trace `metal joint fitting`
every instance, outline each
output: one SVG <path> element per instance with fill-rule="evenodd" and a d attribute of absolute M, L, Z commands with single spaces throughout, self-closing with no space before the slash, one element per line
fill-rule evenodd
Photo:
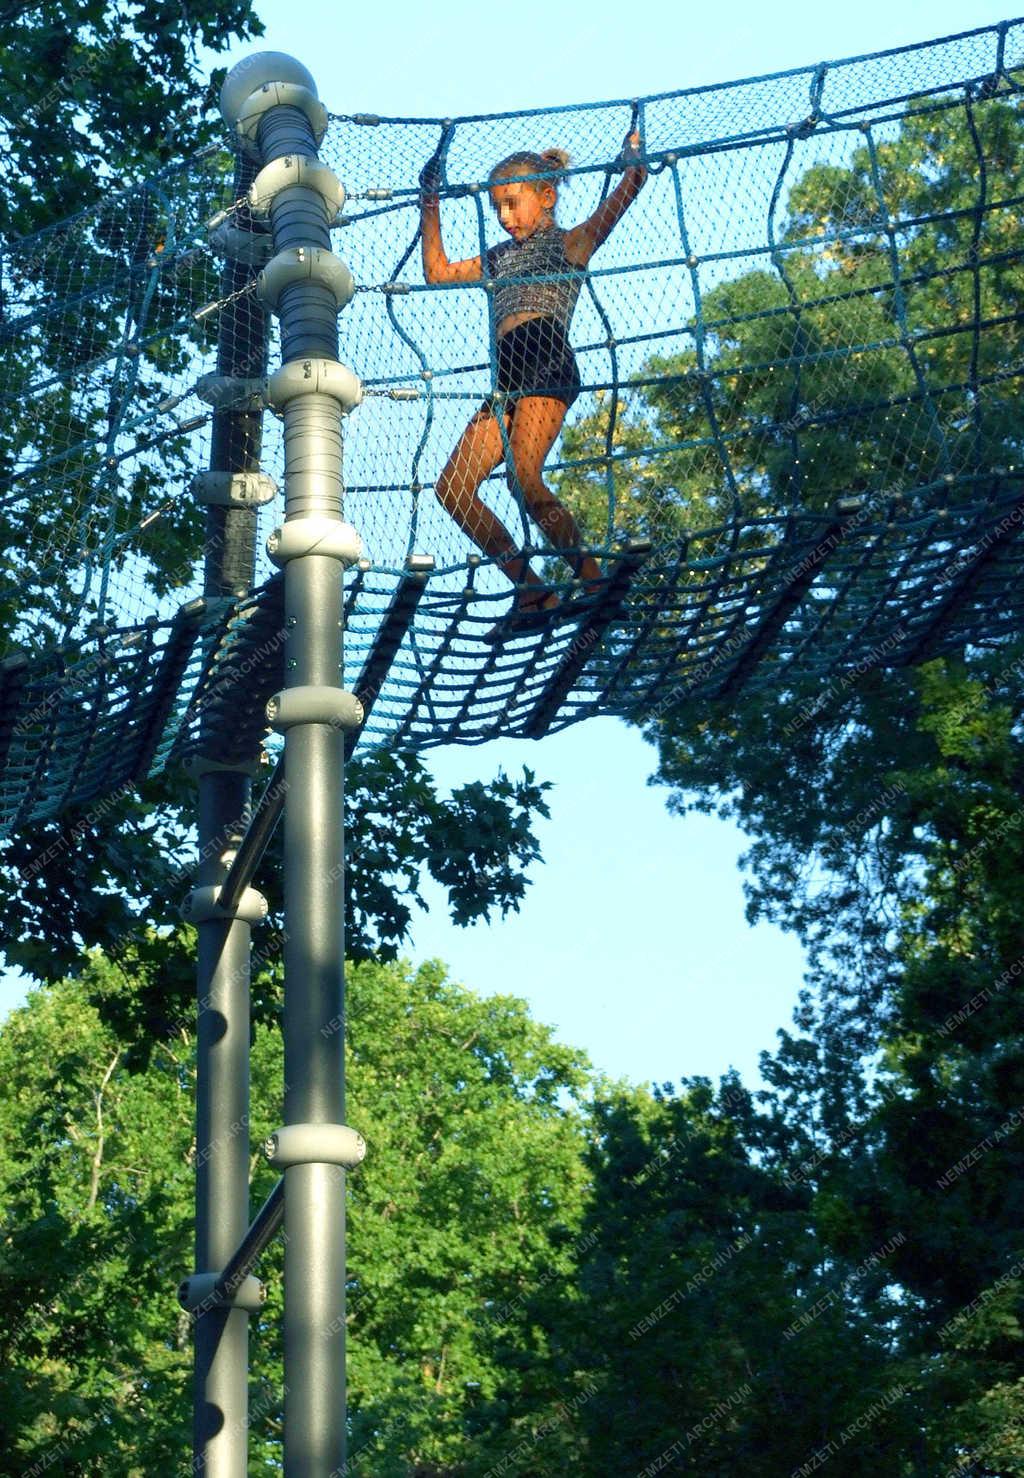
<path fill-rule="evenodd" d="M 260 472 L 241 472 L 205 471 L 195 475 L 192 481 L 192 491 L 197 500 L 204 505 L 237 508 L 252 508 L 266 505 L 274 499 L 278 490 L 276 482 L 267 474 Z"/>
<path fill-rule="evenodd" d="M 211 1272 L 193 1274 L 181 1281 L 178 1288 L 178 1302 L 189 1312 L 197 1316 L 212 1309 L 241 1309 L 249 1313 L 257 1313 L 262 1309 L 266 1296 L 266 1289 L 262 1282 L 251 1274 L 247 1276 L 231 1298 L 212 1296 L 220 1274 Z"/>
<path fill-rule="evenodd" d="M 228 222 L 221 222 L 209 230 L 209 244 L 212 250 L 227 258 L 243 265 L 262 266 L 271 259 L 273 252 L 273 242 L 271 233 L 264 231 L 247 231 Z"/>
<path fill-rule="evenodd" d="M 330 556 L 342 563 L 346 568 L 355 564 L 363 553 L 362 541 L 354 526 L 347 522 L 320 516 L 307 516 L 288 520 L 270 534 L 266 542 L 268 557 L 280 569 L 290 560 L 308 555 Z"/>
<path fill-rule="evenodd" d="M 293 1165 L 319 1163 L 336 1165 L 349 1170 L 356 1168 L 364 1159 L 367 1147 L 364 1139 L 358 1132 L 346 1126 L 337 1124 L 294 1124 L 283 1127 L 269 1136 L 265 1143 L 265 1153 L 271 1164 L 283 1170 Z"/>
<path fill-rule="evenodd" d="M 357 730 L 362 726 L 365 717 L 363 706 L 354 693 L 340 688 L 325 686 L 299 685 L 280 691 L 267 702 L 266 711 L 269 724 L 278 732 L 284 732 L 294 726 L 309 724 L 321 724 L 344 731 Z"/>
<path fill-rule="evenodd" d="M 344 206 L 346 195 L 345 189 L 333 171 L 314 157 L 290 153 L 272 161 L 261 170 L 249 188 L 246 201 L 256 216 L 268 215 L 276 198 L 282 191 L 302 186 L 313 191 L 321 196 L 328 221 L 333 222 Z"/>
<path fill-rule="evenodd" d="M 181 910 L 182 916 L 187 923 L 198 924 L 211 920 L 231 921 L 240 920 L 251 925 L 261 923 L 268 913 L 268 903 L 264 896 L 250 886 L 244 890 L 235 909 L 231 913 L 220 906 L 220 885 L 211 885 L 193 889 L 187 896 Z"/>
<path fill-rule="evenodd" d="M 254 52 L 232 67 L 221 86 L 219 104 L 222 117 L 229 127 L 234 127 L 247 100 L 267 82 L 282 82 L 296 84 L 317 95 L 316 83 L 310 71 L 297 59 L 286 53 L 275 51 Z"/>
<path fill-rule="evenodd" d="M 363 402 L 363 385 L 352 370 L 334 360 L 315 358 L 291 360 L 275 372 L 268 381 L 269 404 L 275 409 L 281 409 L 298 396 L 316 393 L 329 396 L 339 403 L 344 414 Z"/>
<path fill-rule="evenodd" d="M 251 778 L 257 778 L 267 767 L 267 758 L 265 753 L 253 760 L 242 760 L 226 762 L 199 754 L 192 755 L 183 763 L 183 770 L 192 780 L 197 781 L 204 775 L 215 773 L 237 773 L 247 775 Z"/>
<path fill-rule="evenodd" d="M 282 251 L 272 258 L 257 278 L 256 294 L 273 311 L 277 311 L 280 294 L 284 288 L 296 282 L 312 282 L 327 288 L 335 298 L 338 312 L 346 306 L 356 291 L 354 279 L 346 263 L 331 252 L 319 247 L 295 246 Z"/>
<path fill-rule="evenodd" d="M 227 410 L 239 412 L 264 409 L 267 402 L 267 381 L 263 378 L 245 378 L 211 372 L 202 376 L 195 386 L 197 395 L 216 411 Z"/>
<path fill-rule="evenodd" d="M 309 122 L 318 147 L 326 133 L 328 122 L 327 109 L 310 88 L 294 82 L 268 81 L 246 99 L 238 111 L 235 127 L 242 148 L 252 157 L 260 158 L 257 138 L 259 122 L 264 113 L 277 106 L 290 106 L 304 113 Z"/>

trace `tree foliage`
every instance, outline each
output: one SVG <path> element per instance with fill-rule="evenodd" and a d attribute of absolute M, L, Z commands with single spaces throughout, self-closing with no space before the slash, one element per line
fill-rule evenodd
<path fill-rule="evenodd" d="M 1014 382 L 1020 358 L 1024 275 L 1015 246 L 1015 211 L 992 208 L 1019 195 L 1024 174 L 1018 102 L 992 98 L 982 105 L 909 108 L 893 137 L 872 134 L 844 164 L 813 164 L 794 179 L 775 221 L 777 247 L 766 264 L 720 281 L 703 293 L 701 317 L 683 325 L 694 346 L 679 354 L 654 356 L 641 371 L 642 390 L 625 393 L 616 408 L 612 450 L 627 456 L 616 464 L 616 525 L 619 531 L 658 542 L 769 513 L 830 509 L 839 496 L 910 493 L 949 472 L 983 471 L 1016 463 L 1021 444 Z M 593 538 L 604 536 L 608 502 L 603 457 L 612 406 L 603 394 L 592 413 L 566 431 L 564 460 L 594 459 L 589 473 L 570 468 L 560 476 L 560 491 Z M 639 452 L 653 444 L 663 451 L 647 460 Z"/>
<path fill-rule="evenodd" d="M 446 979 L 442 967 L 365 963 L 350 972 L 347 1054 L 348 1115 L 373 1145 L 364 1167 L 349 1179 L 352 1454 L 374 1473 L 484 1472 L 515 1428 L 523 1403 L 543 1412 L 559 1395 L 541 1348 L 508 1365 L 500 1355 L 510 1329 L 523 1329 L 521 1292 L 541 1281 L 572 1276 L 572 1247 L 585 1192 L 580 1103 L 586 1082 L 585 1059 L 557 1043 L 511 998 L 480 999 Z M 65 1443 L 61 1472 L 136 1475 L 188 1466 L 189 1326 L 174 1300 L 178 1281 L 191 1267 L 194 1041 L 186 1024 L 156 1045 L 145 1071 L 131 1071 L 122 1047 L 91 1001 L 121 986 L 120 973 L 95 953 L 79 979 L 36 991 L 0 1030 L 0 1071 L 7 1089 L 0 1115 L 0 1163 L 6 1208 L 0 1270 L 5 1307 L 18 1311 L 3 1335 L 5 1449 L 21 1473 Z M 281 1247 L 274 1247 L 261 1266 L 271 1292 L 253 1333 L 254 1473 L 280 1471 Z M 255 1031 L 250 1126 L 254 1145 L 278 1126 L 283 1088 L 280 1033 L 269 1024 Z M 253 1161 L 253 1205 L 267 1194 L 275 1176 Z"/>
<path fill-rule="evenodd" d="M 1018 901 L 1024 785 L 1020 644 L 1009 640 L 985 649 L 969 647 L 910 671 L 887 671 L 880 650 L 830 682 L 712 705 L 668 705 L 648 730 L 672 810 L 695 808 L 733 816 L 750 836 L 748 914 L 796 931 L 808 948 L 809 976 L 793 1028 L 761 1065 L 769 1089 L 747 1143 L 806 1192 L 805 1227 L 830 1263 L 855 1267 L 899 1234 L 886 1266 L 897 1297 L 871 1306 L 883 1338 L 864 1371 L 911 1370 L 918 1411 L 880 1467 L 896 1473 L 970 1472 L 990 1478 L 1024 1472 L 1019 1210 L 1022 1039 L 1014 985 L 1024 958 L 1024 914 Z M 695 353 L 649 366 L 664 377 L 626 414 L 620 436 L 683 446 L 663 479 L 641 466 L 622 505 L 637 533 L 658 537 L 764 511 L 829 508 L 838 495 L 905 495 L 950 471 L 987 473 L 1018 462 L 1023 432 L 1014 394 L 1024 284 L 1009 211 L 980 215 L 979 206 L 1017 194 L 1024 165 L 1018 103 L 1000 98 L 964 108 L 910 111 L 892 138 L 859 146 L 847 166 L 812 166 L 791 189 L 783 237 L 791 246 L 774 270 L 755 270 L 715 287 L 704 301 L 711 375 L 698 375 Z M 712 448 L 695 445 L 707 423 L 709 394 L 737 474 L 732 486 Z M 827 252 L 799 246 L 837 223 L 850 232 Z M 594 518 L 594 488 L 566 482 L 562 493 Z M 602 408 L 575 431 L 581 449 L 602 436 Z M 917 370 L 948 391 L 911 403 Z M 893 274 L 886 229 L 900 221 L 898 281 Z"/>
<path fill-rule="evenodd" d="M 249 0 L 200 0 L 187 6 L 155 0 L 125 4 L 99 0 L 73 0 L 68 4 L 27 4 L 12 0 L 0 12 L 0 144 L 8 163 L 0 193 L 0 235 L 14 240 L 86 209 L 120 181 L 137 181 L 220 137 L 215 104 L 226 70 L 218 67 L 208 74 L 198 60 L 200 46 L 219 53 L 238 41 L 260 36 L 264 28 Z"/>

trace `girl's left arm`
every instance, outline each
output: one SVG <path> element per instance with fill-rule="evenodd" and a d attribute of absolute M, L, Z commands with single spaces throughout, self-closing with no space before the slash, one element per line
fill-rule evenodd
<path fill-rule="evenodd" d="M 627 168 L 618 184 L 591 216 L 568 232 L 565 239 L 566 255 L 575 266 L 585 266 L 596 249 L 605 241 L 612 230 L 635 199 L 647 178 L 647 171 L 641 162 Z M 625 140 L 624 154 L 640 152 L 639 132 L 633 132 Z"/>

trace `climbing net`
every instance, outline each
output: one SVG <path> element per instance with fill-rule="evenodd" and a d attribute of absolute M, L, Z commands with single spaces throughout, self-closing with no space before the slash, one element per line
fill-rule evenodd
<path fill-rule="evenodd" d="M 542 732 L 600 711 L 644 720 L 669 705 L 758 687 L 791 699 L 837 672 L 1002 639 L 1020 625 L 1022 255 L 1024 22 L 1010 22 L 933 43 L 732 84 L 600 105 L 446 120 L 333 115 L 320 153 L 349 191 L 334 237 L 359 286 L 340 319 L 341 359 L 359 374 L 367 393 L 346 426 L 346 516 L 361 533 L 367 555 L 349 588 L 346 663 L 350 679 L 381 656 L 380 634 L 390 619 L 394 650 L 377 678 L 364 742 L 420 746 Z M 225 708 L 225 746 L 259 744 L 265 697 L 280 685 L 279 586 L 261 557 L 251 594 L 201 604 L 203 521 L 190 481 L 208 465 L 219 326 L 252 292 L 226 292 L 207 226 L 236 216 L 230 151 L 216 147 L 4 251 L 0 443 L 5 707 L 0 737 L 1 823 L 15 825 L 163 766 L 193 743 L 200 713 Z M 571 162 L 559 176 L 557 218 L 565 227 L 588 218 L 623 176 L 623 137 L 636 127 L 648 180 L 589 266 L 570 331 L 583 386 L 546 461 L 546 480 L 602 565 L 602 588 L 585 616 L 490 644 L 482 638 L 511 600 L 509 582 L 442 508 L 434 484 L 471 415 L 495 389 L 498 365 L 486 283 L 426 284 L 420 257 L 419 170 L 438 151 L 443 239 L 450 259 L 479 256 L 503 237 L 487 191 L 493 165 L 518 149 L 566 148 Z M 498 466 L 482 495 L 552 588 L 570 594 L 573 568 L 531 520 L 519 486 Z M 263 414 L 262 467 L 282 482 L 280 427 Z M 432 558 L 400 625 L 392 617 L 408 586 L 410 555 Z M 260 415 L 260 363 L 241 392 Z"/>

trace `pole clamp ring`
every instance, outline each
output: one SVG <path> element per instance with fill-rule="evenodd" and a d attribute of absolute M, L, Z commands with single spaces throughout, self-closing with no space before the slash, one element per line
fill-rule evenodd
<path fill-rule="evenodd" d="M 267 380 L 261 377 L 255 378 L 238 377 L 211 372 L 200 377 L 195 386 L 196 393 L 216 411 L 240 412 L 262 410 L 267 404 Z"/>
<path fill-rule="evenodd" d="M 345 521 L 318 516 L 306 516 L 288 520 L 269 535 L 266 542 L 268 557 L 280 569 L 290 560 L 308 555 L 332 557 L 342 563 L 346 568 L 356 564 L 363 552 L 362 540 L 353 525 Z"/>
<path fill-rule="evenodd" d="M 295 246 L 279 251 L 257 276 L 256 293 L 271 311 L 277 311 L 281 292 L 287 287 L 297 282 L 313 282 L 328 289 L 336 300 L 338 312 L 347 305 L 355 293 L 355 281 L 347 264 L 332 252 L 319 247 Z"/>
<path fill-rule="evenodd" d="M 212 1272 L 192 1273 L 180 1282 L 178 1289 L 178 1302 L 195 1317 L 214 1309 L 242 1309 L 249 1313 L 259 1313 L 266 1298 L 266 1289 L 263 1283 L 251 1274 L 247 1276 L 231 1298 L 212 1296 L 220 1274 Z"/>
<path fill-rule="evenodd" d="M 209 244 L 212 250 L 227 258 L 243 265 L 262 266 L 271 259 L 273 252 L 272 235 L 266 231 L 247 231 L 228 222 L 221 222 L 209 229 Z"/>
<path fill-rule="evenodd" d="M 256 508 L 267 504 L 273 500 L 278 490 L 278 485 L 269 475 L 261 472 L 229 472 L 212 470 L 197 473 L 192 479 L 192 493 L 201 504 L 233 508 Z"/>
<path fill-rule="evenodd" d="M 318 147 L 327 131 L 328 115 L 325 106 L 309 88 L 293 82 L 268 81 L 246 99 L 238 110 L 235 127 L 242 147 L 251 157 L 260 158 L 257 137 L 259 121 L 264 114 L 276 106 L 290 106 L 304 113 L 310 124 Z"/>
<path fill-rule="evenodd" d="M 212 920 L 230 921 L 239 920 L 252 925 L 260 923 L 264 920 L 269 910 L 266 898 L 255 889 L 248 887 L 243 891 L 234 912 L 228 912 L 219 905 L 220 885 L 196 887 L 187 895 L 181 909 L 182 916 L 187 923 L 198 924 Z"/>
<path fill-rule="evenodd" d="M 266 708 L 268 722 L 277 732 L 285 732 L 293 726 L 308 724 L 321 724 L 344 731 L 358 730 L 364 722 L 364 707 L 354 693 L 339 688 L 326 686 L 298 685 L 279 692 L 268 701 Z"/>
<path fill-rule="evenodd" d="M 291 360 L 282 366 L 272 375 L 267 383 L 269 402 L 273 409 L 281 409 L 298 396 L 315 393 L 329 396 L 339 403 L 342 413 L 347 413 L 363 401 L 363 385 L 353 371 L 337 361 L 319 358 Z"/>
<path fill-rule="evenodd" d="M 283 1169 L 300 1164 L 333 1164 L 348 1170 L 356 1168 L 364 1159 L 367 1147 L 364 1139 L 358 1132 L 346 1126 L 337 1124 L 291 1124 L 269 1135 L 264 1147 L 267 1158 L 274 1166 Z"/>
<path fill-rule="evenodd" d="M 346 195 L 345 189 L 334 171 L 314 157 L 297 154 L 288 154 L 270 162 L 262 168 L 248 189 L 247 202 L 254 215 L 261 216 L 268 215 L 278 195 L 285 190 L 303 186 L 321 196 L 328 222 L 332 224 L 344 206 Z"/>
<path fill-rule="evenodd" d="M 269 767 L 265 753 L 247 760 L 221 761 L 209 756 L 197 753 L 190 755 L 181 768 L 190 779 L 198 782 L 203 776 L 215 773 L 240 773 L 256 779 Z"/>

